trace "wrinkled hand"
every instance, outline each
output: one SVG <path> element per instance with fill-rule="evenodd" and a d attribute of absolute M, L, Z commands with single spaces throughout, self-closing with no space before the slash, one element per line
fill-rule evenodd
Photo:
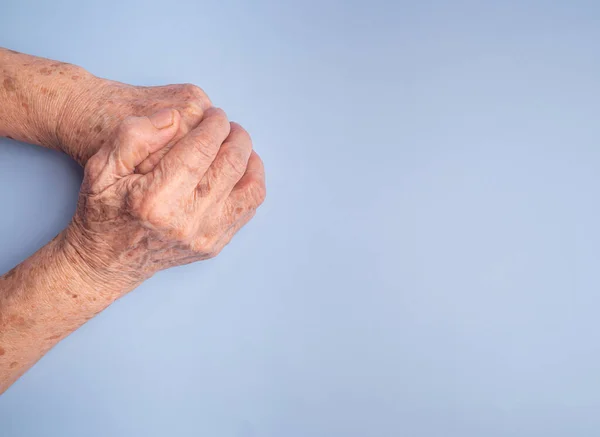
<path fill-rule="evenodd" d="M 168 109 L 162 110 L 148 117 L 129 117 L 122 122 L 111 139 L 87 163 L 77 210 L 72 222 L 66 230 L 65 239 L 78 255 L 84 268 L 92 271 L 94 276 L 107 281 L 117 281 L 135 286 L 160 269 L 215 257 L 240 228 L 252 218 L 265 196 L 264 171 L 262 161 L 252 149 L 252 142 L 247 132 L 238 124 L 230 123 L 222 109 L 209 108 L 200 124 L 177 142 L 147 174 L 134 173 L 136 167 L 176 138 L 183 122 L 179 111 Z"/>
<path fill-rule="evenodd" d="M 122 121 L 128 116 L 148 116 L 162 109 L 176 109 L 181 115 L 179 130 L 167 146 L 153 153 L 139 165 L 137 172 L 144 174 L 152 170 L 173 144 L 198 125 L 204 113 L 213 104 L 203 90 L 194 85 L 184 84 L 150 87 L 134 86 L 99 78 L 88 74 L 80 74 L 81 78 L 73 83 L 74 88 L 66 105 L 57 129 L 57 135 L 64 150 L 82 165 L 104 145 L 109 141 Z"/>

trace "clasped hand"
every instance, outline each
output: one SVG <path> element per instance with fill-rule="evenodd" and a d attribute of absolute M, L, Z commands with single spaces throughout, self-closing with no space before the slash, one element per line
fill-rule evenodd
<path fill-rule="evenodd" d="M 126 289 L 133 287 L 159 270 L 210 258 L 218 254 L 238 230 L 252 218 L 265 197 L 265 177 L 262 161 L 253 149 L 250 136 L 239 124 L 231 123 L 222 110 L 211 107 L 205 111 L 201 122 L 175 143 L 163 154 L 157 153 L 170 144 L 179 132 L 182 117 L 176 109 L 163 109 L 147 117 L 128 117 L 120 125 L 109 140 L 87 162 L 76 213 L 71 223 L 64 232 L 64 242 L 76 252 L 84 268 L 102 280 L 127 284 Z M 151 156 L 162 157 L 143 171 L 137 168 Z"/>

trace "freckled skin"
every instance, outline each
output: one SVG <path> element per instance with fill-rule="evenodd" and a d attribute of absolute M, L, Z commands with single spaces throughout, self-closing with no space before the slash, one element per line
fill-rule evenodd
<path fill-rule="evenodd" d="M 67 153 L 83 164 L 113 136 L 120 121 L 129 116 L 148 116 L 162 109 L 171 108 L 178 110 L 182 117 L 178 133 L 168 145 L 160 150 L 152 153 L 137 169 L 138 173 L 145 174 L 151 171 L 176 142 L 199 124 L 205 110 L 211 105 L 210 100 L 202 90 L 197 87 L 188 84 L 153 87 L 137 87 L 116 82 L 96 79 L 89 81 L 80 79 L 76 83 L 84 83 L 80 86 L 89 88 L 89 98 L 67 108 L 64 115 L 64 125 L 59 125 L 57 131 L 61 142 L 68 151 Z M 72 125 L 78 126 L 78 132 L 73 132 Z"/>
<path fill-rule="evenodd" d="M 24 90 L 29 112 L 23 106 L 16 110 L 12 104 L 21 106 L 22 99 L 16 97 L 0 108 L 0 136 L 10 135 L 18 140 L 56 149 L 60 149 L 83 165 L 113 136 L 120 122 L 129 116 L 148 116 L 162 109 L 171 108 L 178 110 L 182 117 L 178 133 L 166 147 L 151 154 L 137 169 L 138 173 L 145 174 L 151 171 L 176 142 L 198 125 L 206 109 L 212 105 L 207 95 L 199 88 L 190 84 L 182 84 L 152 87 L 138 87 L 95 77 L 81 67 L 22 54 L 16 54 L 11 51 L 0 48 L 0 99 L 4 98 L 1 91 L 14 92 L 18 89 Z M 15 121 L 19 129 L 15 131 Z"/>
<path fill-rule="evenodd" d="M 0 49 L 0 135 L 64 151 L 86 167 L 76 212 L 69 226 L 35 254 L 0 278 L 0 394 L 59 341 L 159 270 L 216 256 L 246 222 L 250 220 L 265 197 L 264 169 L 247 132 L 238 124 L 229 122 L 224 112 L 214 108 L 203 90 L 189 84 L 154 87 L 136 87 L 95 77 L 79 67 Z"/>
<path fill-rule="evenodd" d="M 202 197 L 190 194 L 189 190 L 155 174 L 146 178 L 135 178 L 137 183 L 125 190 L 123 184 L 128 184 L 126 177 L 113 185 L 114 176 L 107 179 L 107 156 L 131 156 L 131 152 L 120 150 L 117 154 L 113 144 L 103 148 L 88 163 L 76 215 L 67 237 L 74 247 L 90 245 L 97 247 L 111 247 L 110 253 L 96 250 L 86 262 L 92 265 L 100 264 L 115 274 L 127 275 L 132 283 L 137 283 L 151 276 L 158 270 L 175 265 L 211 258 L 216 255 L 229 240 L 226 236 L 239 223 L 245 223 L 248 213 L 253 211 L 261 202 L 261 181 L 257 187 L 250 183 L 247 190 L 231 190 L 244 176 L 248 168 L 256 170 L 256 174 L 251 172 L 246 178 L 262 174 L 262 164 L 257 155 L 252 153 L 252 144 L 246 131 L 237 124 L 230 124 L 221 110 L 209 109 L 197 130 L 198 136 L 186 141 L 209 145 L 213 138 L 221 138 L 214 146 L 214 163 L 207 162 L 203 173 L 189 176 L 195 186 L 206 179 L 214 182 L 201 184 L 212 188 Z M 168 130 L 157 131 L 150 126 L 146 117 L 128 118 L 115 137 L 115 144 L 131 144 L 134 138 L 144 147 L 150 147 L 149 153 L 167 144 L 177 132 L 181 118 L 178 112 L 170 111 L 178 120 Z M 195 148 L 183 145 L 179 154 L 165 155 L 162 171 L 170 174 L 169 166 L 179 167 L 183 161 L 192 166 L 187 172 L 201 172 L 194 165 L 194 155 L 188 156 Z M 82 248 L 77 250 L 85 259 L 90 252 Z M 231 193 L 230 197 L 217 202 L 222 196 L 216 193 Z M 231 160 L 240 162 L 240 166 L 234 169 L 230 164 Z M 125 166 L 133 173 L 136 164 Z M 165 134 L 164 144 L 155 145 Z M 216 131 L 212 137 L 208 133 L 212 129 Z"/>
<path fill-rule="evenodd" d="M 3 81 L 3 86 L 6 91 L 11 92 L 16 90 L 16 84 L 14 80 L 10 77 L 6 77 Z"/>
<path fill-rule="evenodd" d="M 216 256 L 238 231 L 252 216 L 264 198 L 264 172 L 260 158 L 252 149 L 250 137 L 241 126 L 229 122 L 223 111 L 213 108 L 206 111 L 204 119 L 196 129 L 176 143 L 152 174 L 142 175 L 133 172 L 146 155 L 167 145 L 178 132 L 181 119 L 178 111 L 164 110 L 150 117 L 128 117 L 120 126 L 115 136 L 87 163 L 76 213 L 70 225 L 46 246 L 0 279 L 0 344 L 10 343 L 10 352 L 0 362 L 0 393 L 4 390 L 56 343 L 159 270 L 210 258 Z M 204 197 L 195 196 L 194 186 L 208 187 Z M 205 153 L 198 154 L 196 147 L 206 147 Z"/>
<path fill-rule="evenodd" d="M 56 149 L 62 148 L 56 135 L 57 121 L 61 119 L 61 115 L 70 95 L 76 91 L 71 76 L 76 75 L 81 77 L 78 83 L 92 76 L 81 68 L 71 65 L 18 53 L 0 48 L 0 116 L 0 136 L 10 136 L 20 141 L 37 144 Z M 69 75 L 58 76 L 57 72 L 67 73 Z"/>

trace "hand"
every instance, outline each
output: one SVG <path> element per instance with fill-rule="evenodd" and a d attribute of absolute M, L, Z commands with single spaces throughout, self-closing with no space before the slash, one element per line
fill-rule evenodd
<path fill-rule="evenodd" d="M 87 163 L 76 215 L 65 232 L 65 240 L 78 256 L 78 263 L 96 280 L 117 282 L 125 289 L 131 289 L 160 269 L 215 257 L 240 228 L 252 218 L 265 196 L 264 171 L 262 161 L 252 149 L 252 142 L 247 132 L 238 124 L 230 123 L 222 110 L 210 107 L 199 125 L 176 143 L 147 175 L 133 172 L 149 156 L 172 142 L 180 130 L 182 121 L 179 111 L 168 109 L 162 110 L 148 117 L 129 117 L 122 122 L 111 139 Z"/>
<path fill-rule="evenodd" d="M 133 86 L 96 77 L 88 73 L 80 73 L 72 77 L 79 77 L 72 84 L 72 90 L 57 128 L 57 135 L 63 150 L 83 165 L 112 137 L 120 122 L 129 116 L 148 116 L 162 109 L 169 108 L 176 109 L 182 117 L 179 129 L 168 145 L 151 154 L 137 169 L 138 173 L 145 174 L 151 171 L 173 144 L 198 125 L 205 110 L 212 106 L 210 99 L 199 87 L 189 84 L 185 84 L 150 87 Z"/>

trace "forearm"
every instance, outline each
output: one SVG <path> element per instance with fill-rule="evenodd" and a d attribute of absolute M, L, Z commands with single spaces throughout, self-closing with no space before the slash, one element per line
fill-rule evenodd
<path fill-rule="evenodd" d="M 78 262 L 78 254 L 67 243 L 62 233 L 56 238 L 28 259 L 0 278 L 0 394 L 4 392 L 8 387 L 58 342 L 101 311 L 134 286 L 104 279 L 83 268 Z"/>
<path fill-rule="evenodd" d="M 59 125 L 73 99 L 77 99 L 78 81 L 92 81 L 93 76 L 80 67 L 16 52 L 0 48 L 0 135 L 22 141 L 55 149 L 62 149 L 58 131 Z"/>
<path fill-rule="evenodd" d="M 179 131 L 172 142 L 140 164 L 139 172 L 144 174 L 149 172 L 173 144 L 198 125 L 204 113 L 212 104 L 207 95 L 198 87 L 188 84 L 153 87 L 141 87 L 129 85 L 97 77 L 78 66 L 36 57 L 0 48 L 0 136 L 5 136 L 22 141 L 62 150 L 82 165 L 105 144 L 110 143 L 118 125 L 128 116 L 148 116 L 162 109 L 175 109 L 183 116 Z"/>

